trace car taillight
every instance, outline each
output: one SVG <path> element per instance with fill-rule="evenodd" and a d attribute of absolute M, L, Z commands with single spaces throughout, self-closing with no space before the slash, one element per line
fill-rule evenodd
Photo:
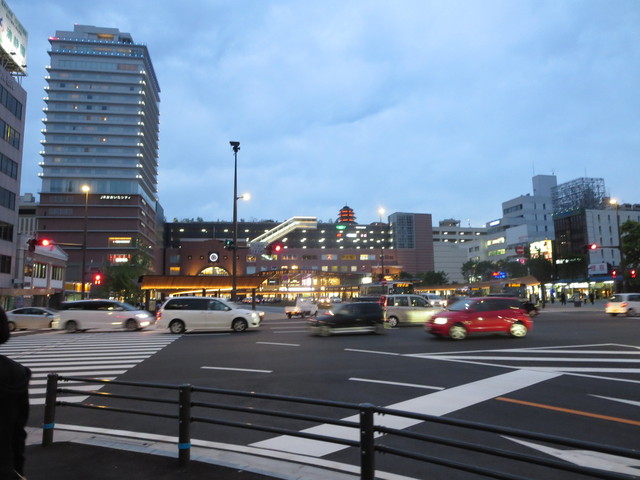
<path fill-rule="evenodd" d="M 161 312 L 159 309 L 156 313 L 156 322 L 159 322 L 161 318 Z"/>

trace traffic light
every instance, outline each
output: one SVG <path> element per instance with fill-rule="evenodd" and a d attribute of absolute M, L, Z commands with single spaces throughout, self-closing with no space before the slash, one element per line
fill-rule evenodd
<path fill-rule="evenodd" d="M 34 252 L 36 246 L 52 246 L 53 242 L 49 239 L 41 239 L 33 238 L 28 240 L 28 251 L 30 252 Z"/>
<path fill-rule="evenodd" d="M 96 285 L 101 285 L 103 280 L 103 276 L 102 273 L 98 272 L 97 272 L 93 274 L 93 284 Z"/>
<path fill-rule="evenodd" d="M 636 269 L 632 269 L 631 268 L 630 273 L 631 278 L 636 278 L 636 277 L 637 274 Z"/>
<path fill-rule="evenodd" d="M 617 278 L 617 270 L 612 270 L 611 275 L 612 273 L 612 278 Z"/>
<path fill-rule="evenodd" d="M 224 248 L 227 250 L 234 250 L 234 241 L 232 240 L 226 240 L 224 244 Z"/>
<path fill-rule="evenodd" d="M 591 244 L 585 245 L 583 250 L 584 250 L 585 253 L 589 253 L 590 251 L 594 251 L 599 248 L 599 245 L 595 243 L 593 243 Z"/>
<path fill-rule="evenodd" d="M 268 255 L 274 255 L 282 253 L 282 252 L 284 248 L 284 244 L 281 242 L 275 242 L 271 244 L 270 244 L 265 247 L 265 254 Z"/>

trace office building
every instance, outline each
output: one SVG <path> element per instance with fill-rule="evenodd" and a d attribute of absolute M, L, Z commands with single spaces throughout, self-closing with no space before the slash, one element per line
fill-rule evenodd
<path fill-rule="evenodd" d="M 131 35 L 112 28 L 76 25 L 72 31 L 58 31 L 51 37 L 46 92 L 45 124 L 41 167 L 42 188 L 37 213 L 39 236 L 46 237 L 63 246 L 69 255 L 67 279 L 79 282 L 109 265 L 127 264 L 136 256 L 146 258 L 152 265 L 157 256 L 160 207 L 157 196 L 159 115 L 160 90 L 147 47 L 134 41 Z"/>
<path fill-rule="evenodd" d="M 12 306 L 8 303 L 16 295 L 21 294 L 13 288 L 20 287 L 23 273 L 18 264 L 16 250 L 18 239 L 17 231 L 18 217 L 18 204 L 23 156 L 23 146 L 27 95 L 21 84 L 21 78 L 26 75 L 27 57 L 28 33 L 3 1 L 0 7 L 0 18 L 2 18 L 2 34 L 0 38 L 0 130 L 1 134 L 0 145 L 0 299 L 3 307 Z"/>

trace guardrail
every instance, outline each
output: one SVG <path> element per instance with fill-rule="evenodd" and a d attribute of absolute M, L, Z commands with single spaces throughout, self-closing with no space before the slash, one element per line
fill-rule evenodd
<path fill-rule="evenodd" d="M 441 445 L 563 471 L 600 479 L 630 479 L 638 477 L 568 463 L 541 456 L 530 455 L 445 436 L 386 427 L 376 423 L 376 416 L 393 416 L 441 425 L 541 442 L 640 460 L 640 451 L 615 447 L 550 435 L 456 419 L 408 412 L 365 404 L 358 404 L 272 394 L 174 384 L 149 383 L 70 376 L 63 376 L 53 373 L 48 375 L 43 427 L 42 446 L 52 444 L 55 427 L 56 408 L 61 406 L 166 418 L 178 421 L 179 431 L 177 448 L 179 465 L 186 466 L 190 459 L 191 440 L 190 425 L 195 422 L 260 431 L 322 441 L 359 449 L 360 475 L 361 480 L 374 480 L 376 453 L 384 453 L 498 479 L 517 480 L 532 478 L 480 466 L 477 461 L 465 463 L 424 453 L 425 448 L 410 450 L 389 445 L 391 439 L 398 437 L 402 439 Z M 335 425 L 354 429 L 354 434 L 349 438 L 328 436 L 246 421 L 234 421 L 216 417 L 193 416 L 193 408 L 212 409 L 275 418 L 280 418 Z M 178 408 L 173 413 L 155 412 L 88 403 L 69 402 L 58 398 L 59 393 L 129 400 L 169 405 Z M 110 392 L 80 390 L 60 387 L 60 381 L 129 386 L 150 389 L 159 389 L 177 392 L 177 398 L 148 397 Z M 193 399 L 197 396 L 217 395 L 283 402 L 288 408 L 275 410 L 258 407 L 206 402 Z M 294 404 L 311 405 L 345 410 L 357 413 L 358 421 L 353 421 L 303 413 L 296 413 L 290 410 Z"/>

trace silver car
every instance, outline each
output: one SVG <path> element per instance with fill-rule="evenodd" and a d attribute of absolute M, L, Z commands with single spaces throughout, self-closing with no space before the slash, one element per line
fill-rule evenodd
<path fill-rule="evenodd" d="M 6 312 L 10 331 L 29 329 L 46 329 L 51 328 L 51 323 L 59 320 L 59 313 L 51 309 L 40 307 L 22 307 Z"/>
<path fill-rule="evenodd" d="M 381 297 L 380 301 L 386 313 L 386 320 L 391 328 L 402 324 L 409 325 L 422 325 L 429 320 L 435 314 L 443 309 L 442 307 L 436 307 L 432 305 L 421 295 L 401 294 L 395 295 L 388 295 Z"/>

